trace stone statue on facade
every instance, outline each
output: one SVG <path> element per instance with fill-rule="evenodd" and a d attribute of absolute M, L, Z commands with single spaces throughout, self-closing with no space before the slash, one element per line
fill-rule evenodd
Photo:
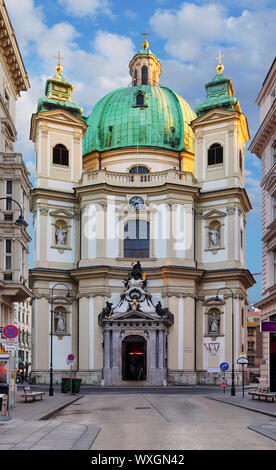
<path fill-rule="evenodd" d="M 66 244 L 67 230 L 67 229 L 62 228 L 62 227 L 60 224 L 56 230 L 56 243 L 59 245 L 64 245 Z"/>
<path fill-rule="evenodd" d="M 209 232 L 209 242 L 210 248 L 219 248 L 220 246 L 220 233 L 218 229 L 210 229 Z"/>
<path fill-rule="evenodd" d="M 219 319 L 219 315 L 218 315 L 214 313 L 209 317 L 208 328 L 209 333 L 219 333 L 219 325 L 220 321 Z"/>
<path fill-rule="evenodd" d="M 57 315 L 56 314 L 57 324 L 56 333 L 65 333 L 65 319 L 61 311 L 59 311 Z"/>
<path fill-rule="evenodd" d="M 113 313 L 113 308 L 112 310 L 113 303 L 106 301 L 106 308 L 105 306 L 100 314 L 99 313 L 98 320 L 99 322 L 102 321 L 103 318 L 109 318 L 111 317 Z"/>

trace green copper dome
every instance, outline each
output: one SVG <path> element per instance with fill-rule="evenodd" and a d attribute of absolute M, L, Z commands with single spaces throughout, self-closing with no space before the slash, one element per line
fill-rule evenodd
<path fill-rule="evenodd" d="M 85 134 L 83 144 L 83 154 L 86 155 L 94 151 L 100 152 L 114 149 L 132 147 L 152 147 L 194 153 L 194 135 L 189 125 L 191 121 L 197 117 L 186 101 L 168 88 L 150 85 L 140 85 L 131 87 L 118 89 L 108 94 L 98 102 L 86 120 L 88 127 Z"/>

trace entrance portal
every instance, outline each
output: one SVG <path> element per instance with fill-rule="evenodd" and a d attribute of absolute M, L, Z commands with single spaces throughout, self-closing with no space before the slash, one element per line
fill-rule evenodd
<path fill-rule="evenodd" d="M 146 340 L 141 336 L 127 336 L 122 343 L 122 380 L 146 380 L 147 376 L 146 345 Z"/>

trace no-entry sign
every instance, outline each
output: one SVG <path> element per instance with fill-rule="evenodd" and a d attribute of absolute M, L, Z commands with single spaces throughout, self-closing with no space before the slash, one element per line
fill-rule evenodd
<path fill-rule="evenodd" d="M 19 332 L 18 328 L 14 325 L 6 325 L 3 329 L 2 334 L 8 339 L 12 339 L 17 337 Z"/>

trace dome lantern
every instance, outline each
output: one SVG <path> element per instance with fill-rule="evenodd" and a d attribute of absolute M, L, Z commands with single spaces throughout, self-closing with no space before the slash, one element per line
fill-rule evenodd
<path fill-rule="evenodd" d="M 138 53 L 134 56 L 129 65 L 130 73 L 132 80 L 132 86 L 148 85 L 159 86 L 159 78 L 161 74 L 161 64 L 157 57 L 149 50 L 149 44 L 147 40 L 147 37 L 150 33 L 149 34 L 145 28 L 145 32 L 140 34 L 145 36 L 142 46 Z"/>

